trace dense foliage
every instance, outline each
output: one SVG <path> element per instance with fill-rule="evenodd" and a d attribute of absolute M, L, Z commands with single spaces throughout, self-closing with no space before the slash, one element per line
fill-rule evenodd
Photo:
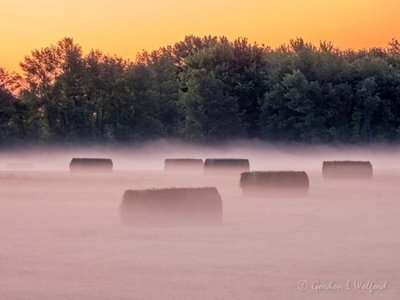
<path fill-rule="evenodd" d="M 127 142 L 158 138 L 181 138 L 193 141 L 220 141 L 237 138 L 257 138 L 269 141 L 281 141 L 315 143 L 358 143 L 397 142 L 400 137 L 400 43 L 393 39 L 386 48 L 374 48 L 367 50 L 339 50 L 324 41 L 318 47 L 298 39 L 276 49 L 249 43 L 245 38 L 230 41 L 226 38 L 189 36 L 174 45 L 139 54 L 135 63 L 93 51 L 84 56 L 81 47 L 68 38 L 61 40 L 57 45 L 35 50 L 21 62 L 22 75 L 11 74 L 0 68 L 0 143 L 104 142 L 108 141 Z"/>

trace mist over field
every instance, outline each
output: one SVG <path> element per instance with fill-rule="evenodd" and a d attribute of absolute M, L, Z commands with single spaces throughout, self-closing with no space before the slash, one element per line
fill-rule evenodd
<path fill-rule="evenodd" d="M 275 146 L 260 142 L 239 141 L 217 146 L 190 145 L 165 140 L 143 144 L 139 146 L 55 147 L 2 151 L 0 157 L 0 299 L 248 299 L 400 299 L 400 210 L 399 197 L 400 163 L 398 159 L 399 148 L 378 146 L 362 147 L 295 146 Z M 125 190 L 178 187 L 203 187 L 216 186 L 223 202 L 223 220 L 220 226 L 171 226 L 125 226 L 120 223 L 119 208 Z M 239 174 L 205 176 L 202 172 L 178 173 L 164 171 L 165 158 L 248 158 L 251 171 L 287 170 L 306 171 L 311 182 L 308 196 L 299 198 L 279 196 L 248 198 L 243 195 L 239 185 Z M 323 160 L 358 160 L 371 161 L 375 174 L 372 180 L 324 180 L 321 169 Z M 68 170 L 72 157 L 112 158 L 114 166 L 113 172 L 108 174 L 72 173 Z"/>

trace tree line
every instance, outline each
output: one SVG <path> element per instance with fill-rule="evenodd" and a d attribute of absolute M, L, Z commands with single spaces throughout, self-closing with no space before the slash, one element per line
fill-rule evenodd
<path fill-rule="evenodd" d="M 119 57 L 106 55 L 95 49 L 84 55 L 81 47 L 70 38 L 64 38 L 55 45 L 32 51 L 20 64 L 22 72 L 17 75 L 0 68 L 0 144 L 27 143 L 75 143 L 132 142 L 161 138 L 174 138 L 200 142 L 211 142 L 242 138 L 259 139 L 274 142 L 331 143 L 368 143 L 397 142 L 400 137 L 400 43 L 394 38 L 387 47 L 356 50 L 339 50 L 327 41 L 316 46 L 298 38 L 275 49 L 240 38 L 232 41 L 224 37 L 207 36 L 203 37 L 187 36 L 184 40 L 152 52 L 142 51 L 133 62 Z"/>

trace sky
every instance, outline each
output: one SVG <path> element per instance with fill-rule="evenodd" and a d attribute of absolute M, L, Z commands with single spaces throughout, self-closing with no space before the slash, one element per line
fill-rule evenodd
<path fill-rule="evenodd" d="M 400 38 L 400 22 L 398 18 L 400 7 L 400 0 L 207 0 L 37 0 L 0 0 L 0 66 L 12 71 L 19 71 L 19 62 L 34 49 L 38 49 L 54 44 L 64 37 L 72 37 L 87 52 L 92 49 L 99 49 L 108 54 L 134 59 L 141 49 L 152 50 L 171 44 L 182 39 L 187 35 L 223 35 L 233 39 L 237 37 L 247 37 L 250 41 L 275 47 L 288 42 L 291 38 L 302 37 L 309 42 L 318 43 L 322 40 L 330 41 L 339 48 L 366 48 L 376 46 L 385 46 L 393 37 Z"/>

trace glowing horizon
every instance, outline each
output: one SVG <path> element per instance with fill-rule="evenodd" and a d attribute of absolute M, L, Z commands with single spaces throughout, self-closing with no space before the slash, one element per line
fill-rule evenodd
<path fill-rule="evenodd" d="M 288 42 L 291 38 L 302 37 L 307 41 L 316 44 L 323 40 L 331 41 L 337 47 L 355 49 L 386 46 L 391 39 L 400 37 L 400 24 L 397 20 L 397 13 L 400 9 L 400 2 L 396 0 L 355 0 L 351 2 L 344 0 L 338 0 L 333 3 L 327 3 L 317 0 L 249 0 L 245 1 L 211 0 L 204 0 L 200 3 L 192 0 L 183 1 L 177 0 L 149 0 L 145 2 L 117 0 L 87 0 L 83 3 L 78 0 L 39 0 L 34 2 L 27 0 L 2 0 L 0 6 L 2 17 L 0 21 L 0 66 L 12 71 L 19 71 L 19 62 L 34 49 L 45 47 L 67 36 L 72 37 L 86 52 L 92 49 L 99 49 L 105 53 L 133 60 L 143 48 L 150 51 L 176 42 L 191 34 L 200 36 L 207 35 L 226 36 L 231 39 L 239 37 L 247 37 L 250 41 L 275 47 Z"/>

